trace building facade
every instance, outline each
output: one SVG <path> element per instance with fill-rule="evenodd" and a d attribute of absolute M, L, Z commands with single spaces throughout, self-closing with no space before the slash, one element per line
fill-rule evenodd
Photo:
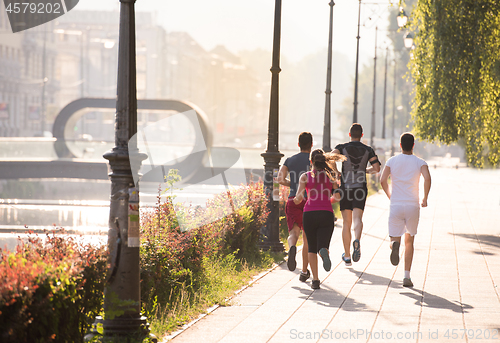
<path fill-rule="evenodd" d="M 45 117 L 48 105 L 54 102 L 54 98 L 59 89 L 59 84 L 54 78 L 57 52 L 55 46 L 54 36 L 49 33 L 53 30 L 54 23 L 50 22 L 32 29 L 13 34 L 6 13 L 3 7 L 0 11 L 0 135 L 5 137 L 12 136 L 29 136 L 40 135 L 49 128 Z"/>
<path fill-rule="evenodd" d="M 50 135 L 54 119 L 63 107 L 76 99 L 93 97 L 106 98 L 116 98 L 116 88 L 118 60 L 119 11 L 82 11 L 73 10 L 51 22 L 16 34 L 12 33 L 5 11 L 0 11 L 0 136 L 31 136 Z M 214 136 L 214 144 L 226 145 L 249 146 L 253 143 L 263 141 L 267 131 L 269 85 L 258 81 L 253 72 L 241 62 L 240 58 L 220 45 L 208 52 L 186 32 L 169 32 L 155 23 L 153 13 L 140 13 L 136 14 L 136 45 L 137 93 L 138 99 L 171 99 L 192 102 L 207 114 Z M 114 111 L 88 110 L 83 112 L 69 133 L 71 139 L 88 139 L 110 141 L 114 140 Z M 138 111 L 139 126 L 149 124 L 161 118 L 161 113 Z"/>

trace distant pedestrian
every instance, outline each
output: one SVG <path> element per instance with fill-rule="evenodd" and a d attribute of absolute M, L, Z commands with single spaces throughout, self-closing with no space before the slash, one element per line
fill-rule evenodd
<path fill-rule="evenodd" d="M 401 236 L 405 233 L 405 262 L 403 284 L 404 287 L 413 287 L 410 275 L 410 271 L 412 263 L 414 250 L 414 238 L 417 233 L 420 212 L 419 203 L 419 186 L 420 174 L 424 179 L 424 196 L 421 203 L 421 207 L 427 207 L 427 202 L 428 196 L 431 186 L 431 178 L 428 166 L 424 160 L 413 155 L 414 141 L 414 135 L 408 132 L 401 135 L 400 142 L 402 153 L 390 158 L 387 162 L 381 175 L 381 185 L 390 200 L 390 209 L 388 226 L 391 243 L 391 251 L 390 260 L 393 265 L 398 265 L 399 261 L 399 249 L 401 241 Z M 391 178 L 392 192 L 389 187 L 388 182 L 389 177 Z"/>
<path fill-rule="evenodd" d="M 306 202 L 305 199 L 299 204 L 295 204 L 293 201 L 297 191 L 300 176 L 309 170 L 310 163 L 309 159 L 313 141 L 312 133 L 306 132 L 302 132 L 298 138 L 298 144 L 300 152 L 286 159 L 278 174 L 278 182 L 282 185 L 290 187 L 289 197 L 285 206 L 285 211 L 289 235 L 288 240 L 289 250 L 287 264 L 289 270 L 294 271 L 296 268 L 296 245 L 300 235 L 301 230 L 303 230 L 303 209 Z M 308 265 L 308 249 L 307 238 L 303 234 L 302 265 L 302 270 L 298 280 L 305 282 L 310 276 L 310 271 L 307 269 Z"/>
<path fill-rule="evenodd" d="M 342 165 L 342 176 L 340 208 L 343 220 L 343 228 L 342 235 L 344 250 L 342 255 L 342 259 L 347 266 L 351 265 L 351 254 L 350 250 L 351 240 L 351 227 L 352 225 L 356 237 L 352 243 L 353 247 L 352 261 L 357 262 L 361 258 L 360 242 L 363 226 L 362 220 L 368 191 L 366 177 L 366 173 L 376 173 L 380 171 L 380 162 L 372 147 L 368 146 L 361 142 L 363 134 L 362 126 L 357 123 L 353 123 L 349 131 L 350 142 L 337 145 L 332 152 L 343 154 L 347 159 Z M 367 167 L 369 161 L 371 167 Z"/>
<path fill-rule="evenodd" d="M 300 177 L 299 186 L 294 201 L 295 204 L 300 204 L 304 199 L 304 190 L 307 190 L 307 199 L 304 209 L 303 217 L 304 231 L 306 235 L 308 243 L 308 256 L 313 278 L 311 287 L 314 289 L 320 289 L 320 281 L 318 277 L 318 263 L 317 254 L 319 253 L 323 261 L 323 266 L 326 271 L 331 270 L 331 261 L 329 255 L 329 247 L 334 228 L 334 216 L 330 199 L 334 191 L 339 188 L 336 179 L 340 174 L 337 169 L 335 162 L 345 160 L 345 157 L 339 154 L 327 153 L 320 149 L 312 151 L 310 158 L 312 166 L 312 170 L 304 174 Z"/>

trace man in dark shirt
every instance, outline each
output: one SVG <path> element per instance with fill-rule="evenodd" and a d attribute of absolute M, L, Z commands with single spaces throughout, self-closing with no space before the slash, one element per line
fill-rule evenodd
<path fill-rule="evenodd" d="M 351 238 L 351 227 L 352 225 L 355 233 L 355 239 L 352 244 L 353 246 L 352 260 L 355 262 L 359 261 L 361 255 L 360 250 L 360 242 L 363 226 L 362 218 L 368 191 L 367 188 L 366 173 L 376 173 L 380 171 L 380 163 L 377 156 L 372 148 L 364 144 L 360 141 L 363 134 L 362 126 L 355 122 L 351 127 L 349 132 L 350 142 L 337 145 L 332 152 L 342 154 L 348 159 L 342 163 L 342 180 L 341 187 L 339 191 L 341 195 L 340 205 L 343 221 L 343 230 L 342 234 L 344 249 L 345 251 L 342 258 L 346 265 L 351 265 L 351 254 L 350 250 Z M 368 162 L 372 165 L 367 168 Z"/>
<path fill-rule="evenodd" d="M 288 240 L 289 250 L 287 263 L 289 270 L 293 271 L 296 267 L 296 244 L 303 226 L 302 224 L 303 210 L 306 200 L 305 198 L 298 206 L 293 201 L 298 187 L 300 176 L 309 170 L 310 162 L 310 154 L 313 141 L 311 133 L 307 132 L 303 132 L 299 135 L 298 142 L 300 152 L 286 159 L 278 174 L 278 182 L 282 185 L 290 187 L 289 197 L 286 204 L 285 210 L 289 234 Z M 303 247 L 302 251 L 303 263 L 302 271 L 299 277 L 300 281 L 304 282 L 310 277 L 310 272 L 307 268 L 308 264 L 308 246 L 305 234 L 303 234 Z M 285 178 L 289 175 L 289 179 Z"/>

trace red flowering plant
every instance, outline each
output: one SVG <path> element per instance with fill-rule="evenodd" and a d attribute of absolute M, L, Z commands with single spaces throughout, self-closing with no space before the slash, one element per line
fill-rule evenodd
<path fill-rule="evenodd" d="M 140 254 L 142 302 L 146 305 L 154 303 L 155 299 L 164 304 L 171 301 L 183 288 L 192 289 L 193 275 L 191 268 L 198 261 L 190 260 L 189 252 L 192 248 L 192 231 L 182 232 L 177 219 L 172 197 L 167 197 L 165 202 L 161 203 L 160 194 L 154 211 L 143 213 L 141 219 L 141 235 L 142 241 Z"/>
<path fill-rule="evenodd" d="M 81 342 L 95 317 L 102 310 L 102 295 L 106 270 L 106 253 L 105 246 L 93 246 L 54 231 L 46 236 L 44 240 L 30 232 L 25 242 L 20 239 L 19 244 L 14 252 L 0 250 L 0 332 L 0 341 L 7 342 Z"/>

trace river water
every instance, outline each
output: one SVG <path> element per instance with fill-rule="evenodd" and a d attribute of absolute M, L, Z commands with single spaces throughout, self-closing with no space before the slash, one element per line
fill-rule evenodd
<path fill-rule="evenodd" d="M 109 216 L 109 200 L 111 185 L 110 180 L 92 180 L 55 178 L 45 179 L 15 179 L 3 180 L 0 174 L 0 247 L 7 245 L 13 249 L 18 236 L 29 230 L 41 232 L 45 229 L 63 228 L 68 231 L 86 235 L 91 239 L 96 236 L 100 240 L 106 238 Z M 244 169 L 254 168 L 260 172 L 264 169 L 260 149 L 237 148 L 240 158 L 233 166 L 227 165 L 229 171 L 233 170 L 232 176 L 238 174 L 236 179 L 231 182 L 229 173 L 222 177 L 218 174 L 207 182 L 203 181 L 196 184 L 174 185 L 174 191 L 168 195 L 175 195 L 175 201 L 204 207 L 208 199 L 226 190 L 226 183 L 240 185 L 245 179 Z M 26 140 L 20 139 L 12 141 L 0 138 L 0 161 L 8 161 L 18 160 L 29 161 L 43 158 L 56 160 L 57 158 L 53 150 L 53 139 Z M 156 184 L 149 184 L 149 187 L 141 187 L 140 200 L 141 211 L 148 211 L 156 205 L 158 193 Z M 90 142 L 95 156 L 102 156 L 102 152 L 109 148 L 107 145 Z M 220 167 L 217 163 L 225 165 L 227 161 L 211 159 L 213 168 Z M 285 158 L 297 151 L 286 151 Z M 82 154 L 81 159 L 91 158 Z"/>
<path fill-rule="evenodd" d="M 107 236 L 109 213 L 109 200 L 64 200 L 58 199 L 54 200 L 46 199 L 5 199 L 0 199 L 0 247 L 12 250 L 18 242 L 18 237 L 25 237 L 25 232 L 30 231 L 40 233 L 44 230 L 64 229 L 69 232 L 84 236 L 86 241 L 105 243 Z M 176 202 L 180 202 L 194 206 L 205 206 L 206 202 L 215 195 L 226 190 L 225 185 L 196 185 L 195 189 L 188 187 L 184 189 L 177 189 L 167 195 L 173 195 Z M 150 193 L 141 193 L 141 212 L 152 210 L 158 201 L 158 194 Z M 96 197 L 101 199 L 109 197 L 109 185 L 99 185 L 101 190 L 95 193 Z M 88 185 L 89 181 L 81 181 L 81 187 Z M 165 201 L 166 194 L 161 195 L 161 202 Z M 76 188 L 74 179 L 71 186 Z"/>

